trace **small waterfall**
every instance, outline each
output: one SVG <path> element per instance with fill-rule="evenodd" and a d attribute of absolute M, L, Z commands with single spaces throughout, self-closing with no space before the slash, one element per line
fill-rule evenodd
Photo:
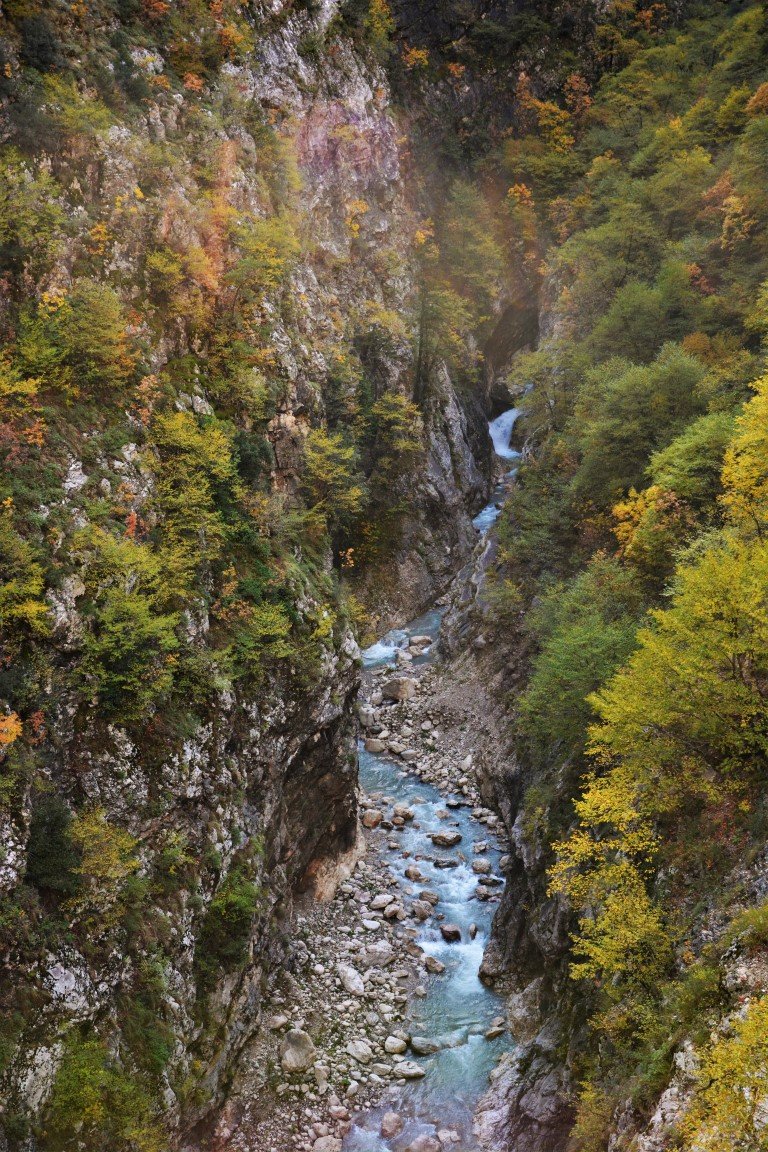
<path fill-rule="evenodd" d="M 503 413 L 489 424 L 489 430 L 495 453 L 501 459 L 509 461 L 519 459 L 520 453 L 509 445 L 515 424 L 521 412 L 515 407 Z M 499 516 L 507 480 L 514 476 L 516 468 L 510 471 L 494 490 L 492 501 L 474 518 L 473 525 L 481 534 L 485 534 L 492 526 Z"/>
<path fill-rule="evenodd" d="M 503 413 L 489 424 L 489 431 L 496 455 L 503 459 L 511 460 L 519 457 L 519 452 L 509 446 L 515 424 L 520 414 L 520 410 L 515 407 Z"/>

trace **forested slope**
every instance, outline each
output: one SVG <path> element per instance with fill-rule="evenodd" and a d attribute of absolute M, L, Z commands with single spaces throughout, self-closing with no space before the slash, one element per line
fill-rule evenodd
<path fill-rule="evenodd" d="M 668 26 L 662 4 L 635 15 L 645 34 L 595 86 L 572 76 L 561 101 L 543 100 L 528 78 L 519 80 L 517 98 L 523 117 L 484 168 L 490 179 L 509 182 L 509 202 L 540 264 L 543 336 L 536 352 L 518 359 L 508 383 L 520 397 L 526 455 L 500 521 L 499 558 L 484 591 L 483 627 L 492 626 L 516 680 L 508 700 L 515 735 L 516 765 L 505 785 L 519 860 L 497 928 L 497 945 L 523 982 L 545 971 L 549 1009 L 560 1016 L 560 1039 L 544 1063 L 569 1069 L 557 1123 L 566 1123 L 572 1089 L 577 1098 L 573 1147 L 586 1149 L 679 1147 L 702 1149 L 759 1148 L 765 1142 L 765 890 L 766 784 L 768 421 L 765 357 L 768 260 L 768 28 L 761 4 L 692 6 Z M 547 1046 L 543 1034 L 509 1082 L 513 1132 L 537 1127 L 521 1102 L 520 1086 Z"/>

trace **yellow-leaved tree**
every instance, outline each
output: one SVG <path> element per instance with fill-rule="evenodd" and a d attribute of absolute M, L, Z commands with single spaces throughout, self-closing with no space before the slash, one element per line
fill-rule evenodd
<path fill-rule="evenodd" d="M 590 730 L 589 748 L 595 768 L 576 807 L 578 826 L 556 849 L 559 857 L 551 875 L 552 889 L 567 896 L 579 913 L 573 976 L 611 982 L 609 997 L 619 997 L 623 985 L 651 991 L 671 959 L 671 934 L 649 886 L 665 829 L 680 819 L 730 800 L 748 807 L 750 791 L 758 779 L 768 754 L 768 543 L 762 531 L 768 509 L 768 381 L 761 381 L 739 420 L 723 469 L 724 503 L 731 521 L 720 530 L 703 535 L 677 565 L 669 607 L 651 612 L 651 623 L 638 633 L 639 646 L 624 666 L 590 699 L 598 718 Z"/>
<path fill-rule="evenodd" d="M 685 1149 L 695 1152 L 759 1152 L 768 1148 L 768 1128 L 765 1121 L 768 1102 L 768 995 L 751 1004 L 743 1016 L 733 1022 L 731 1034 L 717 1038 L 707 1049 L 697 1073 L 694 1100 L 678 1125 Z"/>

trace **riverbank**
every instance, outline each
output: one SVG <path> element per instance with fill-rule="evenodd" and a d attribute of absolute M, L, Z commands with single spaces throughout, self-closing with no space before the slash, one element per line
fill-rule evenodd
<path fill-rule="evenodd" d="M 423 1152 L 454 1146 L 471 1148 L 472 1111 L 508 1041 L 502 1003 L 477 978 L 502 880 L 503 848 L 497 816 L 482 803 L 482 781 L 495 743 L 481 688 L 457 681 L 449 666 L 431 663 L 441 615 L 436 611 L 396 636 L 401 648 L 386 647 L 369 659 L 359 706 L 364 738 L 361 747 L 361 846 L 353 870 L 327 904 L 306 900 L 286 930 L 294 942 L 290 965 L 270 992 L 267 1022 L 243 1061 L 225 1109 L 203 1143 L 209 1152 L 330 1152 L 410 1148 Z M 461 1105 L 449 1116 L 448 1101 L 459 1099 Z"/>

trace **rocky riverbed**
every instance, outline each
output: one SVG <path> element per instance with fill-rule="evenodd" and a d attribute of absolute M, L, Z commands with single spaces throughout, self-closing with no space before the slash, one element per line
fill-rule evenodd
<path fill-rule="evenodd" d="M 450 1147 L 465 1148 L 471 1121 L 471 1099 L 453 1115 L 439 1108 L 440 1087 L 447 1072 L 468 1079 L 461 1060 L 478 1065 L 476 1098 L 507 1043 L 503 1006 L 476 981 L 487 925 L 500 891 L 505 860 L 497 838 L 501 828 L 495 813 L 482 804 L 475 754 L 468 749 L 479 743 L 483 760 L 492 744 L 486 731 L 479 740 L 471 703 L 452 692 L 450 672 L 430 661 L 439 615 L 431 614 L 428 631 L 419 635 L 418 624 L 398 637 L 399 648 L 381 654 L 382 666 L 367 669 L 358 708 L 362 724 L 361 767 L 361 840 L 352 871 L 328 902 L 300 904 L 290 932 L 294 942 L 290 964 L 269 994 L 266 1023 L 246 1055 L 214 1132 L 205 1135 L 205 1147 L 236 1152 L 341 1152 L 341 1148 L 391 1148 L 428 1152 Z M 470 1015 L 457 1017 L 451 1036 L 424 1035 L 435 1001 L 440 1019 L 454 995 Z M 424 1081 L 416 1096 L 408 1089 Z"/>

